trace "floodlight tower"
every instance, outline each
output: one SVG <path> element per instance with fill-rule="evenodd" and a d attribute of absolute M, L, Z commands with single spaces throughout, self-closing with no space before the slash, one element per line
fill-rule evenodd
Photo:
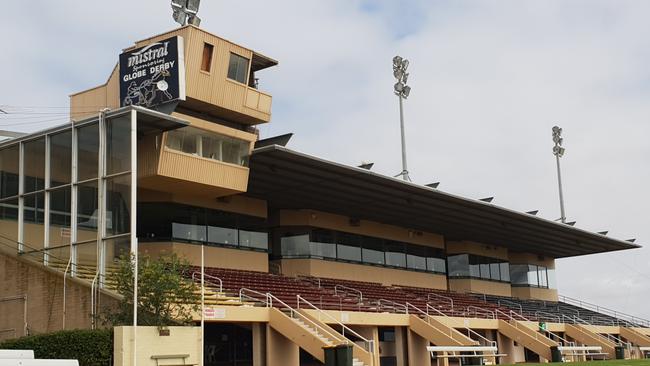
<path fill-rule="evenodd" d="M 177 22 L 182 26 L 190 24 L 199 27 L 201 20 L 197 15 L 199 8 L 200 0 L 171 0 L 171 5 L 173 12 L 173 19 Z"/>
<path fill-rule="evenodd" d="M 393 74 L 397 81 L 394 86 L 394 93 L 398 96 L 399 100 L 400 121 L 401 135 L 402 159 L 402 172 L 395 177 L 402 176 L 405 181 L 411 181 L 409 175 L 407 166 L 404 122 L 403 105 L 403 100 L 408 98 L 411 88 L 407 85 L 406 85 L 409 75 L 406 71 L 410 61 L 399 56 L 395 56 L 393 59 Z"/>
<path fill-rule="evenodd" d="M 555 126 L 552 129 L 552 134 L 553 140 L 555 144 L 553 148 L 553 153 L 556 158 L 559 193 L 561 216 L 559 220 L 563 223 L 566 223 L 566 219 L 561 178 L 560 159 L 564 155 L 565 151 L 565 147 L 562 147 L 563 139 L 561 136 L 562 128 Z"/>

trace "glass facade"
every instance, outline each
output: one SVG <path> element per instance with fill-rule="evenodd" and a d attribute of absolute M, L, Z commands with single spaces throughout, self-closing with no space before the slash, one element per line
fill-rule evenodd
<path fill-rule="evenodd" d="M 221 135 L 211 132 L 192 127 L 184 127 L 167 133 L 166 144 L 167 148 L 200 157 L 242 166 L 248 166 L 249 142 Z"/>
<path fill-rule="evenodd" d="M 8 141 L 0 150 L 0 224 L 2 228 L 0 244 L 5 250 L 9 247 L 21 253 L 24 257 L 61 268 L 66 266 L 69 261 L 72 265 L 70 274 L 74 276 L 82 265 L 85 271 L 94 270 L 100 275 L 106 265 L 113 265 L 115 248 L 130 250 L 131 192 L 136 187 L 131 187 L 131 143 L 133 135 L 132 118 L 136 115 L 130 111 L 124 111 L 107 118 L 67 125 L 23 140 Z"/>
<path fill-rule="evenodd" d="M 469 254 L 459 254 L 448 256 L 447 259 L 450 278 L 471 278 L 494 281 L 505 282 L 510 282 L 511 278 L 508 262 L 501 259 L 487 257 Z"/>
<path fill-rule="evenodd" d="M 444 255 L 441 249 L 354 234 L 319 228 L 298 227 L 286 228 L 277 228 L 274 233 L 274 248 L 273 252 L 277 258 L 302 258 L 325 259 L 378 266 L 444 274 L 446 270 Z"/>
<path fill-rule="evenodd" d="M 177 241 L 229 247 L 251 250 L 268 251 L 268 235 L 266 227 L 266 219 L 257 217 L 205 208 L 172 203 L 138 203 L 138 223 L 137 234 L 140 241 Z"/>
<path fill-rule="evenodd" d="M 556 288 L 555 271 L 554 269 L 550 269 L 544 266 L 541 266 L 529 264 L 510 264 L 510 273 L 512 280 L 512 286 L 523 286 L 545 288 Z"/>

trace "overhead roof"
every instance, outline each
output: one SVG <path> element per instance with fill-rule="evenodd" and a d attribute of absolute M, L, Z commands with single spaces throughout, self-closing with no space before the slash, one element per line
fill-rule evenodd
<path fill-rule="evenodd" d="M 301 153 L 276 145 L 259 147 L 253 151 L 250 162 L 251 169 L 248 194 L 265 199 L 273 208 L 312 209 L 345 215 L 355 218 L 369 220 L 406 227 L 411 229 L 442 234 L 449 240 L 466 240 L 505 247 L 513 251 L 533 253 L 558 258 L 636 248 L 641 247 L 627 241 L 616 239 L 531 215 L 514 211 L 485 202 L 465 198 L 369 171 L 328 161 Z"/>

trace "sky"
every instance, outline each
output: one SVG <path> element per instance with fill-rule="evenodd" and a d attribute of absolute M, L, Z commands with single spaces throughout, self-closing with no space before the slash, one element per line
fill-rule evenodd
<path fill-rule="evenodd" d="M 373 170 L 391 176 L 401 172 L 398 100 L 393 93 L 392 57 L 398 54 L 409 59 L 411 96 L 404 102 L 409 173 L 415 183 L 441 182 L 440 190 L 472 198 L 495 196 L 493 204 L 521 211 L 540 210 L 539 216 L 554 220 L 560 216 L 551 127 L 562 126 L 566 151 L 562 164 L 567 217 L 579 227 L 591 231 L 609 230 L 609 235 L 620 239 L 636 238 L 642 249 L 557 260 L 559 293 L 650 319 L 650 191 L 650 36 L 650 1 L 609 0 L 537 1 L 523 0 L 417 0 L 203 1 L 199 15 L 204 29 L 278 60 L 279 66 L 259 72 L 260 88 L 273 94 L 273 120 L 260 128 L 263 138 L 293 131 L 292 149 L 350 165 L 366 161 L 375 162 Z M 65 122 L 69 94 L 104 83 L 118 59 L 120 51 L 140 39 L 175 28 L 168 1 L 140 0 L 136 1 L 28 0 L 5 2 L 0 17 L 0 109 L 33 108 L 45 114 L 20 117 L 0 114 L 0 129 L 34 131 Z"/>

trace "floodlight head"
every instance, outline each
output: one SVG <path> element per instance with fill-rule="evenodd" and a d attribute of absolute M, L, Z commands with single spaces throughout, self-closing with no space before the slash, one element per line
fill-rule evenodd
<path fill-rule="evenodd" d="M 405 86 L 401 82 L 397 82 L 394 86 L 394 89 L 396 93 L 401 94 L 403 91 Z"/>
<path fill-rule="evenodd" d="M 556 134 L 561 134 L 562 130 L 563 129 L 557 126 L 554 126 L 552 129 L 553 133 Z"/>
<path fill-rule="evenodd" d="M 188 12 L 195 14 L 197 14 L 199 9 L 200 4 L 200 0 L 187 0 L 187 8 Z"/>
<path fill-rule="evenodd" d="M 200 26 L 201 19 L 198 16 L 194 15 L 190 15 L 188 18 L 188 24 L 198 27 Z"/>
<path fill-rule="evenodd" d="M 404 98 L 408 98 L 409 94 L 410 96 L 411 87 L 409 86 L 404 86 L 403 90 L 402 95 Z"/>
<path fill-rule="evenodd" d="M 408 81 L 409 73 L 403 73 L 402 82 L 406 84 Z"/>
<path fill-rule="evenodd" d="M 395 56 L 393 59 L 393 67 L 396 68 L 400 67 L 401 64 L 403 59 L 399 56 Z"/>
<path fill-rule="evenodd" d="M 403 78 L 404 74 L 403 70 L 402 70 L 398 68 L 396 69 L 395 69 L 393 74 L 394 76 L 397 80 L 401 80 Z"/>
<path fill-rule="evenodd" d="M 403 59 L 401 63 L 401 68 L 405 71 L 406 71 L 409 65 L 409 63 L 408 59 Z"/>

